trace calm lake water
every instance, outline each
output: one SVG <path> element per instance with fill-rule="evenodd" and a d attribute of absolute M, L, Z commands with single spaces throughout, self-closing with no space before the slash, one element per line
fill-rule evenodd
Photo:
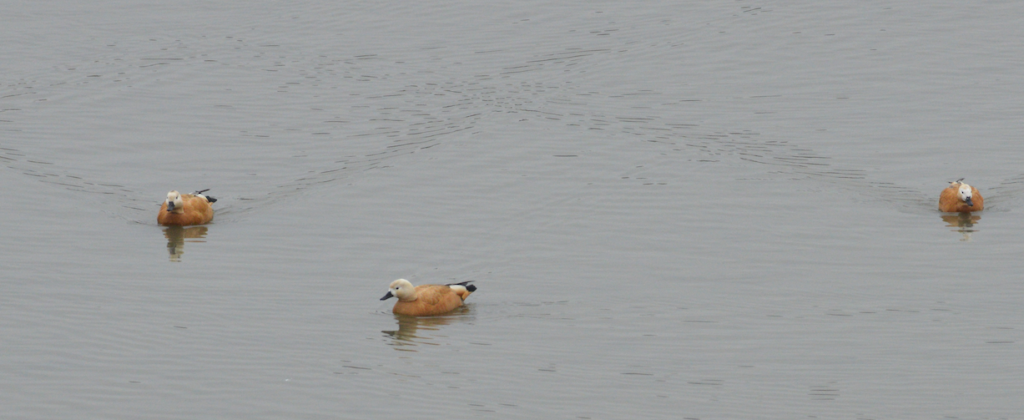
<path fill-rule="evenodd" d="M 0 417 L 7 419 L 297 419 L 356 418 L 735 419 L 1016 419 L 1024 409 L 1024 238 L 1024 42 L 1024 2 L 763 2 L 472 2 L 184 1 L 159 3 L 129 0 L 80 3 L 0 2 L 0 232 Z M 466 307 L 442 318 L 400 319 L 379 299 L 396 277 L 419 284 L 475 281 L 479 288 Z M 218 199 L 215 223 L 185 229 L 160 228 L 154 219 L 167 190 L 205 190 Z M 961 176 L 980 190 L 989 208 L 968 218 L 936 211 L 938 191 Z"/>

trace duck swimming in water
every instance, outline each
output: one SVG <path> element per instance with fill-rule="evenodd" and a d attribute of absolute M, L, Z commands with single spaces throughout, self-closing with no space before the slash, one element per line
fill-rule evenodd
<path fill-rule="evenodd" d="M 386 300 L 395 296 L 398 300 L 394 306 L 392 312 L 397 315 L 420 316 L 427 316 L 440 315 L 451 311 L 463 305 L 463 301 L 473 292 L 477 289 L 470 281 L 444 285 L 427 285 L 413 286 L 408 280 L 399 279 L 392 282 L 389 287 L 389 292 L 379 300 Z"/>
<path fill-rule="evenodd" d="M 939 200 L 939 210 L 943 212 L 969 212 L 980 211 L 984 209 L 984 200 L 977 189 L 963 182 L 963 178 L 950 182 L 950 185 L 941 192 Z"/>
<path fill-rule="evenodd" d="M 170 191 L 167 195 L 167 199 L 162 205 L 159 211 L 157 220 L 160 225 L 171 226 L 184 226 L 205 224 L 210 222 L 213 218 L 214 214 L 211 204 L 217 201 L 216 198 L 201 195 L 209 189 L 207 189 L 188 194 L 181 194 L 177 191 Z"/>

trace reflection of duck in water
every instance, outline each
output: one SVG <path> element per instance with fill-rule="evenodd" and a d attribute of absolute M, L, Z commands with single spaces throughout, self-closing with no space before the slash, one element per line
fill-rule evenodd
<path fill-rule="evenodd" d="M 448 314 L 454 316 L 431 317 L 417 317 L 398 315 L 395 317 L 398 322 L 398 330 L 387 330 L 381 331 L 386 335 L 394 339 L 393 345 L 398 346 L 414 346 L 417 344 L 430 344 L 437 345 L 436 338 L 433 333 L 440 330 L 439 326 L 448 325 L 452 323 L 467 320 L 462 316 L 457 316 L 468 312 L 466 307 L 464 306 L 453 311 Z"/>
<path fill-rule="evenodd" d="M 962 214 L 948 215 L 942 215 L 941 218 L 946 222 L 948 227 L 961 228 L 970 228 L 981 219 L 980 215 L 961 213 Z"/>
<path fill-rule="evenodd" d="M 217 201 L 215 198 L 200 194 L 209 190 L 205 190 L 197 191 L 192 194 L 181 194 L 177 191 L 170 191 L 158 214 L 158 223 L 162 225 L 173 226 L 184 226 L 204 224 L 209 222 L 213 219 L 214 213 L 211 204 Z"/>
<path fill-rule="evenodd" d="M 964 241 L 971 241 L 971 235 L 974 231 L 974 225 L 980 221 L 981 217 L 982 216 L 970 213 L 959 213 L 957 214 L 945 214 L 941 216 L 942 220 L 947 223 L 947 227 L 953 227 L 952 231 L 960 232 L 963 236 L 960 240 Z"/>
<path fill-rule="evenodd" d="M 984 200 L 977 189 L 963 182 L 963 178 L 951 182 L 950 185 L 941 192 L 939 202 L 939 210 L 943 212 L 965 212 L 980 211 L 984 209 Z"/>
<path fill-rule="evenodd" d="M 393 314 L 412 316 L 427 316 L 440 315 L 451 311 L 463 305 L 463 302 L 477 287 L 468 283 L 472 281 L 443 285 L 423 285 L 414 287 L 410 282 L 404 279 L 399 279 L 392 282 L 389 287 L 389 292 L 379 300 L 386 300 L 395 296 L 398 300 L 393 309 Z"/>
<path fill-rule="evenodd" d="M 180 262 L 180 259 L 184 252 L 185 239 L 201 239 L 206 236 L 208 228 L 204 226 L 192 227 L 184 228 L 180 226 L 171 226 L 164 229 L 164 234 L 167 239 L 167 248 L 170 255 L 170 261 L 175 262 Z M 201 241 L 189 241 L 192 242 L 203 242 Z"/>

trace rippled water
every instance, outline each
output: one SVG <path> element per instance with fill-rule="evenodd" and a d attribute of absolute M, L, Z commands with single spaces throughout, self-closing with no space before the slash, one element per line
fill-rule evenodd
<path fill-rule="evenodd" d="M 333 2 L 179 2 L 165 4 L 126 1 L 83 4 L 0 3 L 0 183 L 3 187 L 0 257 L 0 413 L 5 418 L 941 418 L 1015 418 L 1024 408 L 1018 393 L 1024 382 L 1021 210 L 1024 205 L 1022 43 L 1024 6 L 1014 2 L 898 4 L 882 2 L 789 4 L 749 1 L 689 4 L 424 2 L 344 4 Z M 479 288 L 465 307 L 443 318 L 396 318 L 379 298 L 399 276 L 419 284 L 475 280 Z M 208 189 L 218 199 L 214 224 L 183 229 L 156 226 L 156 211 L 167 191 Z M 988 209 L 968 217 L 935 210 L 939 191 L 960 176 L 981 190 Z"/>

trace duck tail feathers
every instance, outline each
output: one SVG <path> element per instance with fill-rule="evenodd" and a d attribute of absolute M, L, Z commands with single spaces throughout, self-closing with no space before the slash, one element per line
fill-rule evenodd
<path fill-rule="evenodd" d="M 461 286 L 463 287 L 470 292 L 475 292 L 477 289 L 476 285 L 469 284 L 473 282 L 474 281 L 466 281 L 464 282 L 448 284 L 446 285 L 450 287 L 453 286 Z"/>
<path fill-rule="evenodd" d="M 209 189 L 204 189 L 202 190 L 196 191 L 191 195 L 204 197 L 209 203 L 214 203 L 218 200 L 212 196 L 208 196 L 201 194 L 207 191 L 209 191 Z"/>

